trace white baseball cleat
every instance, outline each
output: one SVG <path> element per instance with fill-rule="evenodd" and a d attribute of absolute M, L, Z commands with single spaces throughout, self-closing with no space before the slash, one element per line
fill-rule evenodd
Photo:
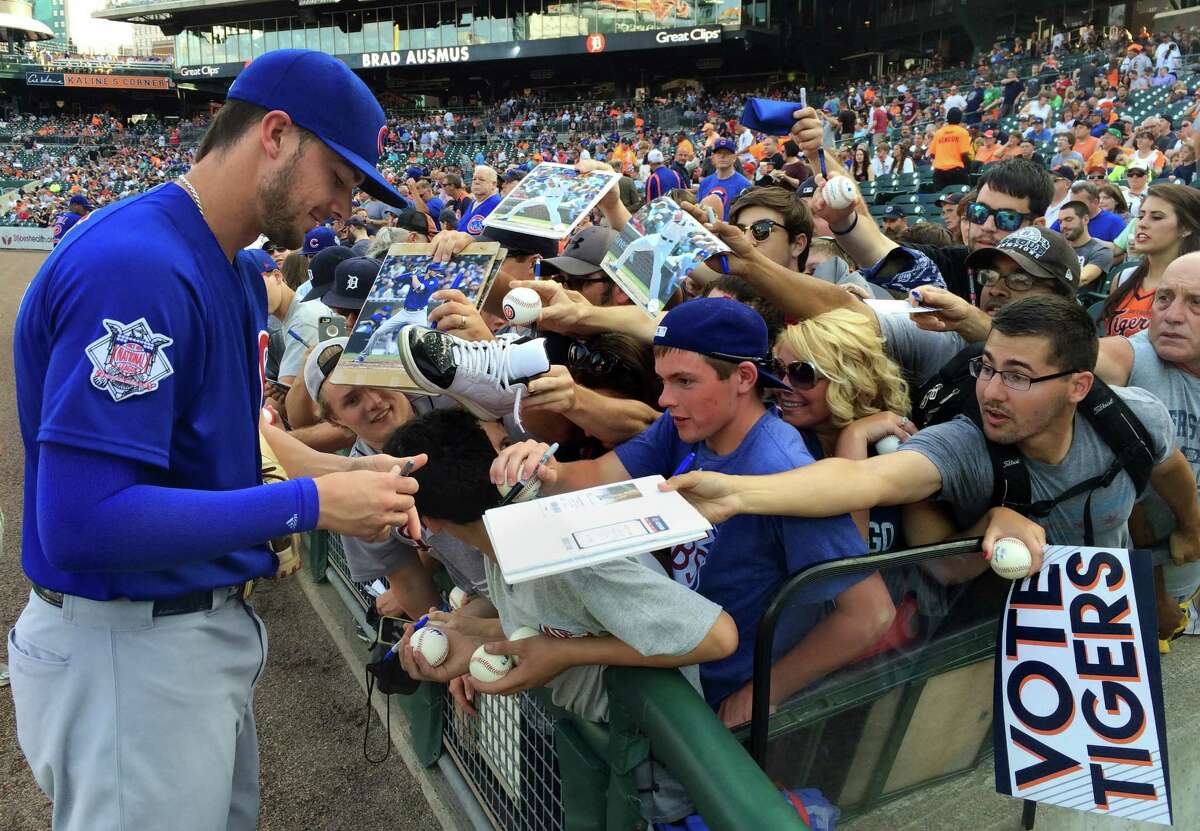
<path fill-rule="evenodd" d="M 430 394 L 451 396 L 479 418 L 498 419 L 511 411 L 520 426 L 519 402 L 529 380 L 550 370 L 550 364 L 542 338 L 524 341 L 502 337 L 492 341 L 467 341 L 434 329 L 410 324 L 399 335 L 400 356 L 407 372 L 422 389 Z"/>

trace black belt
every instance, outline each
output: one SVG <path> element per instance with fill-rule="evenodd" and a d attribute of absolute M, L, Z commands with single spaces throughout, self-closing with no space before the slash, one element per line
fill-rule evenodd
<path fill-rule="evenodd" d="M 203 611 L 210 611 L 213 607 L 214 589 L 187 593 L 170 598 L 153 600 L 152 617 L 162 617 L 186 614 Z M 64 593 L 52 590 L 33 584 L 33 592 L 44 601 L 61 609 L 64 603 Z M 228 587 L 231 593 L 236 592 L 240 597 L 244 589 L 244 584 Z"/>

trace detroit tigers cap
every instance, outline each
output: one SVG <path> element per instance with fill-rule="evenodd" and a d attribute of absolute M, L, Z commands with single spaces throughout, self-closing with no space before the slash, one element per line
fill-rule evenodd
<path fill-rule="evenodd" d="M 319 343 L 317 347 L 310 352 L 305 362 L 303 373 L 305 386 L 312 400 L 316 403 L 322 385 L 335 369 L 348 341 L 348 337 L 338 337 Z"/>
<path fill-rule="evenodd" d="M 757 312 L 739 301 L 723 298 L 698 298 L 683 303 L 668 312 L 661 320 L 652 344 L 688 351 L 731 362 L 749 361 L 757 365 L 760 384 L 767 387 L 788 388 L 787 384 L 767 370 L 772 358 L 766 323 Z"/>
<path fill-rule="evenodd" d="M 993 267 L 997 257 L 1004 256 L 1033 277 L 1056 281 L 1067 288 L 1073 298 L 1078 287 L 1080 276 L 1079 259 L 1074 250 L 1062 235 L 1040 226 L 1028 226 L 1019 229 L 1001 240 L 995 247 L 980 249 L 970 254 L 965 262 L 969 269 Z"/>
<path fill-rule="evenodd" d="M 347 246 L 335 245 L 322 250 L 310 260 L 311 288 L 301 302 L 320 299 L 333 288 L 336 268 L 341 262 L 354 257 L 353 251 Z"/>
<path fill-rule="evenodd" d="M 542 277 L 561 273 L 575 277 L 582 277 L 594 275 L 601 271 L 601 263 L 612 241 L 616 235 L 612 230 L 598 226 L 589 226 L 574 233 L 568 239 L 562 253 L 558 256 L 542 260 L 540 265 Z M 600 273 L 596 279 L 605 279 L 607 275 Z"/>
<path fill-rule="evenodd" d="M 358 311 L 362 308 L 381 267 L 381 261 L 365 257 L 353 257 L 343 261 L 336 266 L 333 289 L 322 298 L 325 304 L 332 308 Z"/>
<path fill-rule="evenodd" d="M 376 169 L 387 134 L 386 119 L 382 108 L 365 83 L 346 64 L 329 54 L 306 49 L 281 49 L 268 52 L 255 59 L 236 77 L 226 96 L 270 110 L 285 111 L 294 123 L 314 134 L 327 146 L 364 176 L 360 189 L 381 201 L 402 205 L 406 201 Z"/>
<path fill-rule="evenodd" d="M 311 229 L 306 233 L 303 245 L 302 252 L 310 257 L 320 252 L 326 248 L 334 246 L 338 244 L 332 229 L 321 224 Z"/>

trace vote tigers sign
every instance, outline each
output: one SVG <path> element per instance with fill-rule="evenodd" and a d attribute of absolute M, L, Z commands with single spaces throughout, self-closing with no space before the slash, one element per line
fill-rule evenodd
<path fill-rule="evenodd" d="M 1148 552 L 1053 546 L 1046 549 L 1045 563 L 1038 575 L 1013 583 L 1000 630 L 995 679 L 995 764 L 997 791 L 1016 797 L 1096 813 L 1169 825 L 1171 821 L 1170 786 L 1151 566 Z"/>

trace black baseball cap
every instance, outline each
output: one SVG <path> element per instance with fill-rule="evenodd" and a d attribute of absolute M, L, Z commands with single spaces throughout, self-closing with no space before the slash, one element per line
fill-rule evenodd
<path fill-rule="evenodd" d="M 381 267 L 381 261 L 365 257 L 353 257 L 338 264 L 335 270 L 334 288 L 322 298 L 325 304 L 332 308 L 357 311 L 361 310 Z"/>
<path fill-rule="evenodd" d="M 541 261 L 541 276 L 548 276 L 560 273 L 574 277 L 586 277 L 601 272 L 601 263 L 615 235 L 611 229 L 595 226 L 591 226 L 575 232 L 568 240 L 561 254 Z M 597 279 L 607 276 L 601 273 Z"/>
<path fill-rule="evenodd" d="M 1051 171 L 1052 178 L 1058 178 L 1065 179 L 1071 182 L 1076 181 L 1076 172 L 1070 165 L 1061 165 Z"/>
<path fill-rule="evenodd" d="M 817 185 L 815 177 L 810 177 L 801 183 L 796 192 L 797 196 L 804 198 L 808 198 L 813 196 L 817 189 Z"/>
<path fill-rule="evenodd" d="M 903 216 L 903 212 L 899 206 L 895 205 L 887 205 L 882 213 L 882 217 L 885 219 L 895 219 Z"/>
<path fill-rule="evenodd" d="M 436 231 L 436 227 L 431 217 L 427 214 L 412 208 L 408 208 L 396 213 L 396 223 L 395 227 L 421 234 L 428 238 L 433 236 Z"/>
<path fill-rule="evenodd" d="M 966 194 L 962 192 L 952 192 L 941 196 L 936 200 L 936 204 L 940 206 L 949 204 L 950 205 L 958 205 Z"/>
<path fill-rule="evenodd" d="M 966 265 L 971 269 L 992 267 L 998 257 L 1005 256 L 1032 277 L 1056 281 L 1066 287 L 1072 297 L 1079 286 L 1080 272 L 1079 259 L 1074 250 L 1062 235 L 1040 226 L 1026 226 L 1008 235 L 994 247 L 980 249 L 967 256 Z"/>
<path fill-rule="evenodd" d="M 338 245 L 326 248 L 311 258 L 309 267 L 311 278 L 311 287 L 308 293 L 302 298 L 302 302 L 320 299 L 333 288 L 336 267 L 342 262 L 355 256 L 350 247 Z"/>

